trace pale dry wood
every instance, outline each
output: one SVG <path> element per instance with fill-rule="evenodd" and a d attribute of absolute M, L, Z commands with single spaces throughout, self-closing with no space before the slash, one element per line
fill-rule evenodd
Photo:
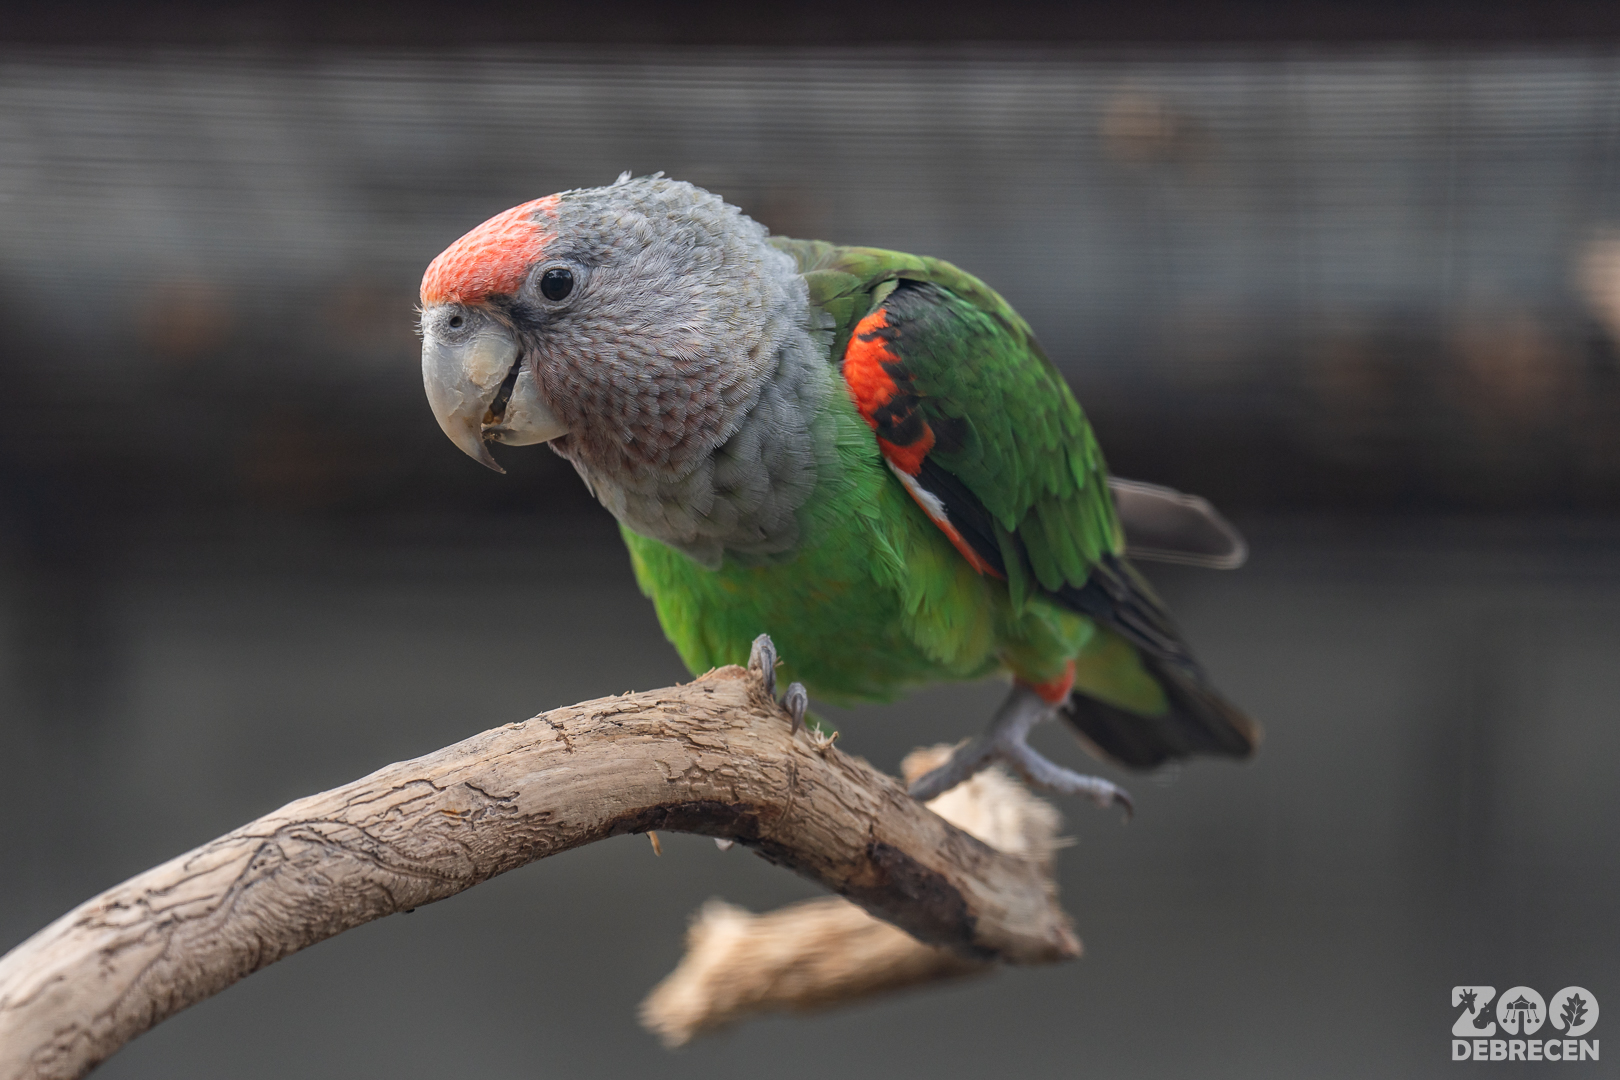
<path fill-rule="evenodd" d="M 757 672 L 727 667 L 685 686 L 582 703 L 495 730 L 290 805 L 101 894 L 58 920 L 0 959 L 0 1080 L 77 1077 L 159 1021 L 286 955 L 364 922 L 441 899 L 535 859 L 618 834 L 663 829 L 731 838 L 855 901 L 922 939 L 975 959 L 1035 963 L 1077 956 L 1080 946 L 1037 863 L 995 851 L 914 802 L 897 782 L 801 731 L 795 735 Z"/>
<path fill-rule="evenodd" d="M 753 1014 L 776 1011 L 805 1012 L 851 1003 L 871 996 L 938 981 L 986 973 L 996 966 L 990 961 L 967 957 L 948 948 L 924 943 L 840 897 L 803 901 L 759 916 L 719 900 L 710 900 L 697 914 L 687 935 L 687 951 L 677 968 L 658 985 L 641 1005 L 641 1022 L 670 1046 L 683 1045 L 699 1034 L 721 1029 Z M 1061 820 L 1056 810 L 998 767 L 982 772 L 927 804 L 941 817 L 994 848 L 1041 867 L 1050 895 L 1057 893 L 1051 874 Z M 946 761 L 952 748 L 942 746 L 912 752 L 901 767 L 908 782 Z"/>

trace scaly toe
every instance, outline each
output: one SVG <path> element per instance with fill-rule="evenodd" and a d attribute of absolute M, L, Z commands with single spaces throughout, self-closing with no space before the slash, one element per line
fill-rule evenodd
<path fill-rule="evenodd" d="M 776 668 L 778 661 L 778 655 L 773 643 L 768 634 L 760 634 L 752 643 L 748 666 L 750 671 L 758 670 L 763 678 L 767 694 L 774 700 L 776 696 Z"/>
<path fill-rule="evenodd" d="M 993 758 L 993 747 L 982 737 L 958 747 L 946 763 L 922 775 L 909 785 L 908 792 L 914 799 L 926 803 L 965 781 L 989 765 Z"/>
<path fill-rule="evenodd" d="M 1021 741 L 1004 740 L 997 745 L 997 756 L 1013 767 L 1033 786 L 1060 794 L 1085 796 L 1104 809 L 1119 805 L 1125 812 L 1127 821 L 1133 815 L 1134 807 L 1131 798 L 1125 790 L 1103 778 L 1081 774 L 1053 763 Z"/>
<path fill-rule="evenodd" d="M 795 681 L 789 684 L 782 700 L 782 706 L 791 718 L 791 733 L 796 734 L 803 725 L 804 719 L 808 706 L 808 694 L 803 684 Z"/>

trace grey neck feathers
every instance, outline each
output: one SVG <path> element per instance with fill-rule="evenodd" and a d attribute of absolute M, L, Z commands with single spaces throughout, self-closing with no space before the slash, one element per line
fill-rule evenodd
<path fill-rule="evenodd" d="M 810 306 L 806 287 L 791 257 L 767 245 L 764 229 L 718 198 L 689 185 L 650 177 L 583 193 L 562 203 L 563 236 L 614 236 L 591 275 L 592 304 L 545 336 L 535 362 L 543 388 L 573 432 L 552 446 L 571 461 L 599 500 L 629 529 L 679 550 L 706 567 L 718 568 L 727 555 L 745 562 L 769 561 L 793 551 L 802 540 L 806 502 L 836 460 L 825 409 L 835 388 L 826 316 Z"/>

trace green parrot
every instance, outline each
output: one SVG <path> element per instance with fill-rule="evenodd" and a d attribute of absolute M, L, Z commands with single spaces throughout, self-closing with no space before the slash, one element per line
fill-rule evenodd
<path fill-rule="evenodd" d="M 831 703 L 889 700 L 919 684 L 1010 675 L 1011 691 L 985 731 L 911 788 L 927 800 L 1001 759 L 1037 786 L 1131 809 L 1119 786 L 1053 764 L 1025 744 L 1034 724 L 1061 715 L 1094 754 L 1137 769 L 1200 753 L 1244 757 L 1258 744 L 1258 726 L 1216 692 L 1127 553 L 1218 566 L 1242 561 L 1242 541 L 1204 501 L 1151 485 L 1109 480 L 1102 454 L 1077 401 L 1023 319 L 990 287 L 941 259 L 777 237 L 717 196 L 682 181 L 625 175 L 607 187 L 568 191 L 510 208 L 466 234 L 431 262 L 421 287 L 424 386 L 441 428 L 466 454 L 499 471 L 485 444 L 551 444 L 617 519 L 640 587 L 651 599 L 665 632 L 693 673 L 745 661 L 761 632 L 781 649 L 796 724 L 810 693 Z"/>

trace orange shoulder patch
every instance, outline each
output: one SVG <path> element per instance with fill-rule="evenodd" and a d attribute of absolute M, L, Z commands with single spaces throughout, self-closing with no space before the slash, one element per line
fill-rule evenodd
<path fill-rule="evenodd" d="M 842 367 L 843 374 L 858 412 L 878 436 L 879 447 L 886 459 L 909 476 L 915 476 L 935 442 L 934 434 L 919 409 L 902 359 L 893 349 L 894 328 L 889 324 L 887 309 L 879 308 L 857 323 L 846 350 Z"/>
<path fill-rule="evenodd" d="M 899 366 L 900 360 L 890 349 L 887 339 L 877 331 L 888 329 L 887 310 L 880 308 L 861 320 L 856 326 L 847 346 L 843 366 L 843 374 L 858 410 L 869 425 L 876 429 L 877 423 L 874 417 L 877 410 L 892 400 L 898 390 L 895 380 L 884 368 L 884 362 Z"/>
<path fill-rule="evenodd" d="M 1004 576 L 975 549 L 952 522 L 947 507 L 938 496 L 924 488 L 917 478 L 937 438 L 922 412 L 902 356 L 893 348 L 898 329 L 890 324 L 887 309 L 879 308 L 858 322 L 846 348 L 841 369 L 853 401 L 861 417 L 876 433 L 880 452 L 918 506 L 978 573 L 1000 578 Z"/>

